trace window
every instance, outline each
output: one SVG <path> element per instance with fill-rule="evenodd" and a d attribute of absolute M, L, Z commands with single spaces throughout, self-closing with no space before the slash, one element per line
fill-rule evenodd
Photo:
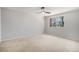
<path fill-rule="evenodd" d="M 63 21 L 64 17 L 62 16 L 60 17 L 50 18 L 50 27 L 64 27 L 64 19 Z"/>

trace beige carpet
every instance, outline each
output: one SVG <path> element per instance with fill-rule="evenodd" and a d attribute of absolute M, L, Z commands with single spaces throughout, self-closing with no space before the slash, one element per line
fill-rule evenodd
<path fill-rule="evenodd" d="M 26 38 L 22 38 L 18 39 L 20 38 L 12 40 L 8 40 L 4 42 L 3 41 L 0 45 L 0 51 L 3 52 L 61 52 L 65 51 L 63 52 L 67 51 L 71 51 L 69 52 L 74 51 L 79 51 L 79 43 L 71 40 L 61 38 L 53 36 L 47 35 L 41 34 L 43 35 L 34 36 L 36 37 Z"/>

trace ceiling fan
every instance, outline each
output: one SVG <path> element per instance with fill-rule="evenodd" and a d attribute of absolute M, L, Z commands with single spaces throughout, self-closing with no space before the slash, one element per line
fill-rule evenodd
<path fill-rule="evenodd" d="M 51 12 L 49 12 L 45 11 L 45 7 L 41 7 L 40 10 L 41 8 L 41 12 L 38 13 L 42 13 L 51 14 Z"/>

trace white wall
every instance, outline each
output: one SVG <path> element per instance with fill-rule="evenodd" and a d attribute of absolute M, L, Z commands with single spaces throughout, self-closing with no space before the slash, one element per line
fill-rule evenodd
<path fill-rule="evenodd" d="M 35 13 L 35 14 L 29 12 L 27 13 L 17 11 L 4 8 L 3 7 L 1 12 L 2 14 L 2 22 L 1 20 L 2 24 L 2 40 L 11 39 L 9 38 L 17 37 L 26 36 L 26 37 L 39 34 L 43 33 L 44 29 L 44 22 L 43 24 L 44 21 L 42 17 Z"/>
<path fill-rule="evenodd" d="M 68 12 L 55 15 L 47 16 L 45 18 L 45 33 L 52 35 L 55 35 L 56 36 L 65 38 L 74 40 L 78 40 L 79 42 L 79 10 L 75 10 L 75 11 Z M 48 23 L 50 23 L 49 19 L 51 18 L 49 17 L 59 17 L 60 16 L 64 16 L 64 27 L 63 28 L 59 28 L 55 27 L 50 28 L 50 24 Z"/>
<path fill-rule="evenodd" d="M 0 9 L 0 43 L 1 41 L 1 7 Z"/>

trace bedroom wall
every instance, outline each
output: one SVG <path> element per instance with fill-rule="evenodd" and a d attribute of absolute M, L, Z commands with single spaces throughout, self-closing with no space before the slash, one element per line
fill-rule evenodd
<path fill-rule="evenodd" d="M 0 43 L 1 41 L 1 7 L 0 9 Z"/>
<path fill-rule="evenodd" d="M 65 38 L 74 40 L 78 40 L 79 41 L 78 37 L 79 39 L 79 10 L 75 10 L 73 11 L 67 12 L 54 15 L 48 16 L 45 17 L 45 31 L 44 32 L 51 35 L 55 35 L 56 36 Z M 57 27 L 59 28 L 55 27 L 50 28 L 50 24 L 48 23 L 50 23 L 49 19 L 52 17 L 59 17 L 60 16 L 64 16 L 64 27 L 61 28 Z"/>
<path fill-rule="evenodd" d="M 44 21 L 42 17 L 40 16 L 38 15 L 40 14 L 33 14 L 29 12 L 27 13 L 22 12 L 14 10 L 7 9 L 5 8 L 0 9 L 3 11 L 1 11 L 2 15 L 2 22 L 1 20 L 2 24 L 2 40 L 4 41 L 8 39 L 12 38 L 16 37 L 14 38 L 19 37 L 23 37 L 21 36 L 26 37 L 27 37 L 40 34 L 43 33 L 44 29 L 44 22 L 43 24 Z"/>

